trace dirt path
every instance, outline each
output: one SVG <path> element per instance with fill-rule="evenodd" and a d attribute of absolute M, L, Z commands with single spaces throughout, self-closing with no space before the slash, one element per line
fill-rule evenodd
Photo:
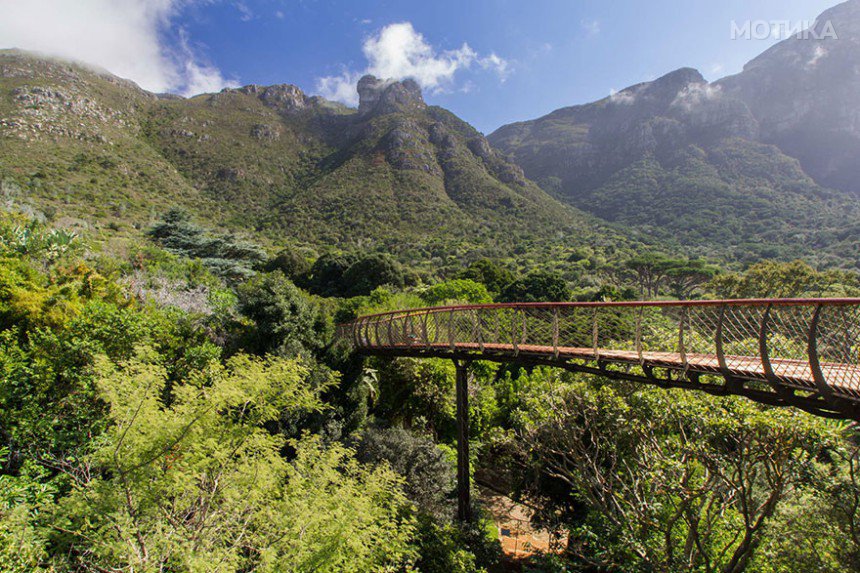
<path fill-rule="evenodd" d="M 564 541 L 553 536 L 547 531 L 534 528 L 530 520 L 532 512 L 529 508 L 512 500 L 508 497 L 484 487 L 479 487 L 478 492 L 480 499 L 484 506 L 491 514 L 498 530 L 500 543 L 506 558 L 511 561 L 521 561 L 536 554 L 552 552 L 563 545 Z"/>

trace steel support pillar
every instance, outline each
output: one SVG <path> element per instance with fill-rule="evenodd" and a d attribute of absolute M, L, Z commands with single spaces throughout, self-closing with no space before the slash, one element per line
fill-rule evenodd
<path fill-rule="evenodd" d="M 458 502 L 458 520 L 465 522 L 471 521 L 472 517 L 470 495 L 470 468 L 469 445 L 469 418 L 468 395 L 468 362 L 455 360 L 456 374 L 457 431 L 457 480 Z"/>

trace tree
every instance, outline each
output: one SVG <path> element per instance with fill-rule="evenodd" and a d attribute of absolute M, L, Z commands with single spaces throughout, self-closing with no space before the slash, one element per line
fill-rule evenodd
<path fill-rule="evenodd" d="M 316 294 L 323 296 L 343 296 L 347 289 L 343 279 L 344 274 L 355 261 L 355 257 L 327 253 L 318 258 L 311 267 L 308 282 L 308 288 Z"/>
<path fill-rule="evenodd" d="M 568 516 L 568 557 L 583 566 L 604 570 L 718 571 L 736 573 L 746 570 L 762 541 L 780 503 L 802 485 L 834 438 L 832 428 L 802 412 L 764 408 L 739 398 L 720 398 L 714 408 L 713 400 L 687 392 L 644 389 L 619 394 L 612 386 L 576 379 L 532 400 L 530 419 L 521 432 L 522 455 L 528 454 L 539 473 L 568 487 L 568 494 L 549 495 L 541 487 L 532 494 L 549 502 L 547 510 Z M 576 511 L 564 510 L 574 504 Z"/>
<path fill-rule="evenodd" d="M 623 267 L 633 273 L 640 289 L 640 292 L 649 299 L 656 297 L 660 289 L 672 268 L 680 267 L 681 261 L 658 254 L 649 253 L 636 256 L 628 260 L 624 263 Z"/>
<path fill-rule="evenodd" d="M 743 273 L 731 273 L 715 277 L 709 285 L 720 298 L 788 298 L 804 296 L 819 296 L 828 289 L 839 276 L 831 273 L 820 273 L 801 260 L 786 263 L 773 261 L 762 261 L 751 266 Z"/>
<path fill-rule="evenodd" d="M 99 366 L 99 390 L 109 406 L 110 428 L 69 476 L 76 482 L 74 490 L 49 510 L 53 513 L 48 525 L 58 570 L 213 571 L 348 571 L 393 570 L 407 566 L 411 559 L 409 545 L 414 528 L 398 477 L 388 467 L 359 465 L 348 448 L 308 436 L 289 443 L 295 454 L 291 463 L 280 456 L 286 440 L 263 429 L 284 412 L 320 410 L 319 391 L 303 381 L 308 371 L 296 361 L 236 356 L 222 366 L 214 362 L 173 388 L 175 399 L 167 408 L 160 398 L 168 390 L 166 373 L 150 350 L 140 356 L 118 367 L 104 360 Z"/>
<path fill-rule="evenodd" d="M 360 259 L 350 266 L 343 275 L 344 293 L 348 296 L 357 296 L 368 295 L 378 286 L 390 285 L 396 288 L 402 288 L 405 283 L 405 275 L 402 267 L 392 256 L 385 254 L 371 254 Z"/>
<path fill-rule="evenodd" d="M 846 423 L 841 430 L 844 439 L 835 443 L 827 458 L 823 458 L 820 471 L 809 474 L 804 485 L 787 504 L 779 508 L 774 522 L 770 527 L 772 532 L 755 561 L 762 571 L 778 573 L 792 573 L 796 571 L 860 571 L 860 448 L 857 444 L 857 430 Z"/>
<path fill-rule="evenodd" d="M 401 424 L 408 428 L 425 429 L 435 437 L 443 436 L 453 437 L 455 427 L 454 370 L 451 361 L 439 359 L 428 359 L 398 358 L 391 360 L 381 360 L 378 369 L 380 390 L 375 412 L 392 423 Z"/>
<path fill-rule="evenodd" d="M 454 279 L 430 286 L 420 292 L 420 296 L 430 305 L 435 305 L 447 302 L 482 304 L 492 302 L 492 299 L 485 285 L 468 279 Z"/>
<path fill-rule="evenodd" d="M 147 235 L 167 251 L 177 255 L 200 260 L 215 274 L 233 281 L 246 278 L 253 274 L 254 269 L 262 265 L 266 258 L 265 252 L 257 245 L 230 235 L 212 235 L 191 221 L 190 214 L 180 209 L 175 208 L 168 211 L 159 222 L 147 231 Z"/>
<path fill-rule="evenodd" d="M 249 348 L 258 353 L 277 352 L 284 356 L 296 356 L 321 349 L 328 342 L 330 328 L 322 311 L 310 298 L 291 282 L 279 270 L 271 273 L 260 274 L 241 285 L 237 288 L 239 312 L 255 322 L 248 341 Z"/>
<path fill-rule="evenodd" d="M 431 440 L 400 428 L 380 429 L 369 428 L 364 431 L 356 447 L 357 458 L 363 462 L 377 464 L 384 461 L 405 480 L 405 494 L 415 505 L 416 509 L 440 523 L 450 522 L 454 514 L 454 499 L 451 495 L 455 488 L 456 470 L 440 448 Z"/>
<path fill-rule="evenodd" d="M 470 264 L 468 267 L 457 274 L 456 278 L 471 280 L 484 284 L 489 291 L 495 293 L 501 292 L 503 288 L 512 282 L 515 278 L 513 273 L 490 259 L 481 259 Z"/>
<path fill-rule="evenodd" d="M 695 290 L 714 278 L 720 271 L 719 267 L 709 264 L 702 260 L 691 260 L 689 261 L 681 261 L 676 265 L 671 267 L 666 271 L 668 286 L 672 295 L 681 300 L 689 299 Z"/>
<path fill-rule="evenodd" d="M 298 284 L 302 283 L 306 280 L 311 268 L 310 264 L 302 253 L 297 249 L 290 247 L 286 247 L 280 251 L 266 263 L 264 269 L 268 272 L 279 270 L 288 278 L 292 281 Z"/>
<path fill-rule="evenodd" d="M 515 280 L 504 288 L 499 297 L 499 302 L 555 302 L 566 301 L 571 298 L 571 292 L 563 278 L 557 274 L 545 271 L 535 271 Z"/>

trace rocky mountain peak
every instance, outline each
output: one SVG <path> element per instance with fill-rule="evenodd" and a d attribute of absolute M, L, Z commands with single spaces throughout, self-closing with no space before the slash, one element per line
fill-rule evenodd
<path fill-rule="evenodd" d="M 687 67 L 683 67 L 668 73 L 653 81 L 652 85 L 661 87 L 682 89 L 692 84 L 696 84 L 707 83 L 705 79 L 699 71 L 693 68 Z"/>
<path fill-rule="evenodd" d="M 419 85 L 413 79 L 407 79 L 400 81 L 379 79 L 371 75 L 366 75 L 359 80 L 357 87 L 359 95 L 359 113 L 364 114 L 372 113 L 383 114 L 422 109 L 426 107 Z"/>
<path fill-rule="evenodd" d="M 268 86 L 261 86 L 253 84 L 232 90 L 228 89 L 223 91 L 231 91 L 245 94 L 255 96 L 268 106 L 281 111 L 288 112 L 299 111 L 308 108 L 313 104 L 314 98 L 308 96 L 297 86 L 290 84 L 280 84 Z"/>
<path fill-rule="evenodd" d="M 673 102 L 678 95 L 696 86 L 701 86 L 708 83 L 698 70 L 691 68 L 680 68 L 661 77 L 649 83 L 643 91 L 643 95 L 647 95 L 650 99 L 669 102 Z"/>
<path fill-rule="evenodd" d="M 843 39 L 848 39 L 848 37 L 856 38 L 860 33 L 860 0 L 848 0 L 825 11 L 817 18 L 814 28 L 821 35 L 826 30 L 822 29 L 829 23 L 832 25 L 836 35 Z"/>

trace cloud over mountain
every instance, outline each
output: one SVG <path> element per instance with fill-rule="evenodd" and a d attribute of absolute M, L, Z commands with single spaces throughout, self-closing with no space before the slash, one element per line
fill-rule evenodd
<path fill-rule="evenodd" d="M 181 93 L 187 95 L 218 90 L 231 84 L 218 69 L 204 60 L 184 29 L 173 27 L 172 22 L 182 8 L 192 2 L 181 0 L 54 0 L 0 0 L 0 48 L 19 48 L 75 60 L 102 67 L 115 74 L 133 80 L 149 91 Z"/>
<path fill-rule="evenodd" d="M 474 66 L 497 74 L 502 81 L 510 72 L 509 62 L 494 53 L 480 55 L 465 42 L 458 49 L 438 51 L 408 22 L 389 24 L 364 41 L 362 50 L 367 60 L 367 67 L 360 71 L 345 69 L 340 75 L 318 78 L 317 89 L 324 97 L 352 105 L 358 104 L 358 96 L 355 87 L 359 77 L 368 74 L 381 78 L 399 80 L 409 78 L 415 80 L 423 89 L 432 93 L 442 91 L 451 86 L 456 73 Z"/>

